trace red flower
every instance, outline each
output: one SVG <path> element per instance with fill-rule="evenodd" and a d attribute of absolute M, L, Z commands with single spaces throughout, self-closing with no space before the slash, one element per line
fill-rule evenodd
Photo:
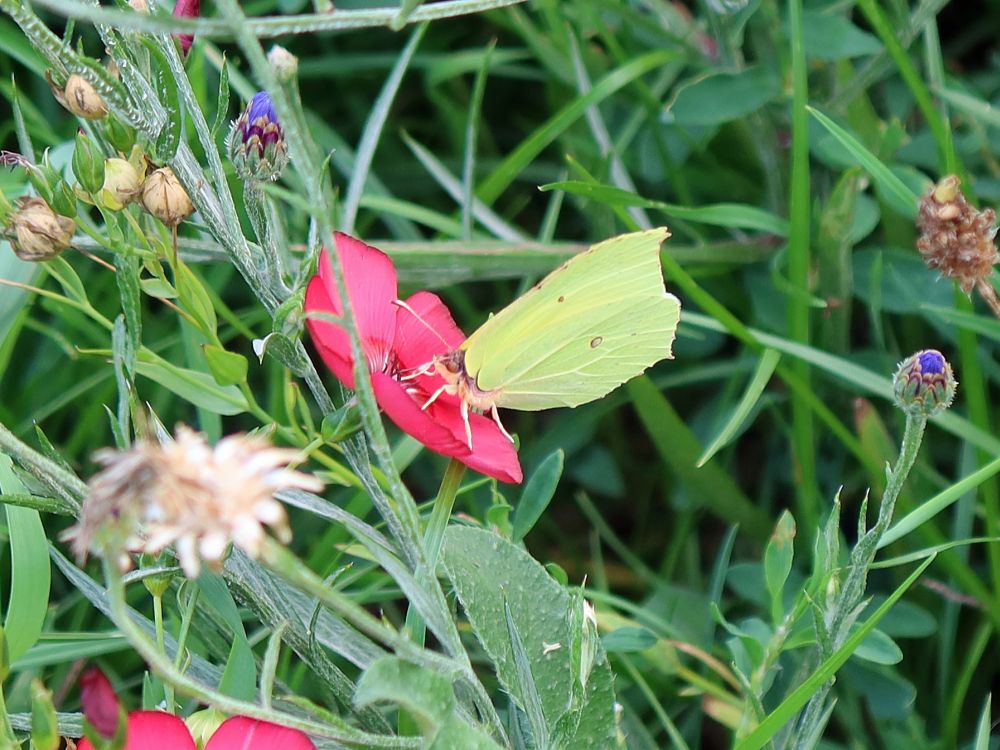
<path fill-rule="evenodd" d="M 505 482 L 520 483 L 523 478 L 515 448 L 493 421 L 479 414 L 469 414 L 473 437 L 471 450 L 467 444 L 458 398 L 445 393 L 423 409 L 431 395 L 445 382 L 439 375 L 413 375 L 436 357 L 458 347 L 466 338 L 439 297 L 429 292 L 419 292 L 398 305 L 396 272 L 391 260 L 381 251 L 343 233 L 335 234 L 335 245 L 343 267 L 348 293 L 378 404 L 398 427 L 438 453 L 455 458 L 471 468 Z M 318 316 L 309 316 L 306 321 L 313 340 L 324 362 L 345 386 L 354 388 L 353 363 L 348 332 L 341 325 Z M 343 314 L 333 270 L 325 249 L 320 258 L 318 273 L 308 284 L 304 309 L 310 313 Z"/>
<path fill-rule="evenodd" d="M 198 18 L 200 15 L 200 0 L 177 0 L 172 13 L 173 17 L 190 18 Z M 179 42 L 181 49 L 183 55 L 187 55 L 193 43 L 194 34 L 178 34 L 176 36 Z"/>
<path fill-rule="evenodd" d="M 226 719 L 214 733 L 206 745 L 204 750 L 272 750 L 277 747 L 283 750 L 315 750 L 315 746 L 304 733 L 298 730 L 242 716 Z M 126 740 L 123 750 L 196 750 L 196 744 L 185 722 L 177 716 L 162 711 L 132 711 L 127 716 Z M 100 669 L 90 668 L 81 679 L 81 699 L 84 713 L 91 725 L 102 735 L 111 738 L 116 731 L 120 705 L 111 685 Z M 94 750 L 89 740 L 84 737 L 77 745 L 78 750 Z"/>

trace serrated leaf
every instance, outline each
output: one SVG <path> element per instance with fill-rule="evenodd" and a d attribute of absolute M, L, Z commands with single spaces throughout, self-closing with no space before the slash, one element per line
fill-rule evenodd
<path fill-rule="evenodd" d="M 492 662 L 502 685 L 521 706 L 527 699 L 518 691 L 519 679 L 505 613 L 505 601 L 524 647 L 546 724 L 554 739 L 557 732 L 575 748 L 608 747 L 615 735 L 614 704 L 615 700 L 610 669 L 599 643 L 584 693 L 578 696 L 575 691 L 579 686 L 570 663 L 573 636 L 569 629 L 574 621 L 570 595 L 525 551 L 494 533 L 470 527 L 452 526 L 446 531 L 442 551 L 443 564 L 474 631 Z"/>

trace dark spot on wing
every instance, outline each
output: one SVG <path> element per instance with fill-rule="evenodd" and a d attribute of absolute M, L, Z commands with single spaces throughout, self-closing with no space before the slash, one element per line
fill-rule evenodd
<path fill-rule="evenodd" d="M 557 300 L 557 302 L 561 303 L 565 301 L 565 297 L 562 295 L 560 295 Z"/>
<path fill-rule="evenodd" d="M 594 349 L 598 347 L 603 341 L 603 337 L 598 336 L 593 338 L 590 342 L 590 348 Z"/>

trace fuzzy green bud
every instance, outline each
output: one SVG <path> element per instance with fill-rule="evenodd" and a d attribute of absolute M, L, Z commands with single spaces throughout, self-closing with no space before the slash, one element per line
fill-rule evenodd
<path fill-rule="evenodd" d="M 31 745 L 34 750 L 58 750 L 61 742 L 58 730 L 56 713 L 53 703 L 51 691 L 45 688 L 39 679 L 34 679 L 31 684 Z"/>
<path fill-rule="evenodd" d="M 938 350 L 922 350 L 900 362 L 893 379 L 893 388 L 895 400 L 898 407 L 908 414 L 931 417 L 947 409 L 953 401 L 957 386 L 951 366 Z"/>
<path fill-rule="evenodd" d="M 84 132 L 79 132 L 77 136 L 72 159 L 73 172 L 80 185 L 86 193 L 91 194 L 96 193 L 101 190 L 105 178 L 104 157 Z"/>

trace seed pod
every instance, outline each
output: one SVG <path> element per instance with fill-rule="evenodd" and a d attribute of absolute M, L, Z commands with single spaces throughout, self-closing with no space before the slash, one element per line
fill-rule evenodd
<path fill-rule="evenodd" d="M 52 259 L 69 247 L 75 228 L 75 222 L 70 218 L 57 214 L 43 199 L 35 197 L 29 198 L 25 197 L 18 200 L 18 208 L 10 218 L 15 237 L 10 242 L 16 255 L 23 260 L 36 262 Z"/>
<path fill-rule="evenodd" d="M 71 74 L 61 92 L 54 90 L 57 100 L 67 109 L 74 114 L 85 119 L 100 119 L 106 116 L 108 112 L 105 102 L 89 81 L 78 74 Z"/>
<path fill-rule="evenodd" d="M 194 212 L 194 207 L 187 193 L 174 173 L 169 167 L 161 167 L 148 175 L 143 185 L 141 203 L 147 211 L 168 226 L 175 227 Z"/>

